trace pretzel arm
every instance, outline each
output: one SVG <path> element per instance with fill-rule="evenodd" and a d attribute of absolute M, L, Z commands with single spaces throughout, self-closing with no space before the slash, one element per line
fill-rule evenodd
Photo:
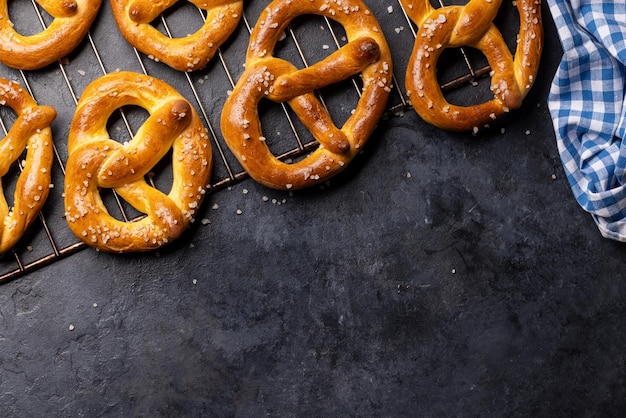
<path fill-rule="evenodd" d="M 73 16 L 77 13 L 78 5 L 75 0 L 35 0 L 47 13 L 53 16 L 58 17 L 69 17 Z"/>
<path fill-rule="evenodd" d="M 156 19 L 161 13 L 179 1 L 177 0 L 154 0 L 150 1 L 140 0 L 134 0 L 129 2 L 128 9 L 129 16 L 132 21 L 136 23 L 149 23 Z"/>
<path fill-rule="evenodd" d="M 127 145 L 117 149 L 103 162 L 98 174 L 101 186 L 108 188 L 118 187 L 135 181 L 147 174 L 169 150 L 175 138 L 188 126 L 191 119 L 191 107 L 185 100 L 176 100 L 167 103 L 152 114 L 139 130 L 134 137 L 142 140 L 132 140 Z M 169 141 L 164 141 L 163 138 L 169 138 Z"/>
<path fill-rule="evenodd" d="M 289 101 L 289 105 L 299 118 L 303 124 L 311 133 L 316 140 L 331 152 L 338 154 L 344 154 L 350 150 L 350 143 L 345 135 L 341 130 L 337 128 L 328 112 L 313 93 L 309 93 L 297 97 Z"/>
<path fill-rule="evenodd" d="M 204 188 L 209 181 L 212 164 L 212 151 L 209 138 L 198 115 L 194 114 L 187 133 L 179 135 L 172 145 L 172 167 L 173 177 L 172 186 L 168 196 L 181 208 L 186 208 L 183 214 L 192 220 L 205 192 Z M 190 177 L 194 179 L 207 179 L 189 182 Z M 201 137 L 204 141 L 199 141 L 194 136 Z"/>
<path fill-rule="evenodd" d="M 271 99 L 277 101 L 286 101 L 292 98 L 333 84 L 344 80 L 360 72 L 366 67 L 379 58 L 380 50 L 375 40 L 369 37 L 362 37 L 349 43 L 336 51 L 323 60 L 304 69 L 277 77 L 273 91 L 270 95 Z"/>
<path fill-rule="evenodd" d="M 46 143 L 46 138 L 51 138 L 51 133 L 49 128 L 45 128 L 30 137 L 28 143 L 28 152 L 22 172 L 18 178 L 15 188 L 12 214 L 9 214 L 9 223 L 15 228 L 25 230 L 39 213 L 39 211 L 34 209 L 37 204 L 43 205 L 49 194 L 50 188 L 51 174 L 49 169 L 52 165 L 53 155 L 51 151 L 52 143 Z M 13 246 L 17 240 L 16 236 L 12 242 L 3 240 L 2 244 L 6 247 L 8 245 Z"/>
<path fill-rule="evenodd" d="M 486 4 L 482 1 L 471 0 L 463 7 L 459 9 L 453 6 L 446 9 L 454 8 L 461 11 L 451 32 L 451 35 L 448 41 L 448 47 L 452 48 L 465 46 L 473 44 L 482 37 L 484 33 L 490 29 L 500 7 L 502 0 L 491 0 Z"/>
<path fill-rule="evenodd" d="M 56 112 L 53 108 L 45 106 L 37 107 L 28 113 L 23 113 L 18 116 L 6 137 L 0 141 L 0 177 L 5 175 L 9 169 L 10 165 L 20 156 L 23 151 L 28 139 L 38 131 L 49 125 L 56 118 Z"/>
<path fill-rule="evenodd" d="M 519 12 L 523 17 L 520 27 L 519 40 L 515 55 L 515 75 L 518 85 L 522 86 L 523 94 L 526 94 L 533 84 L 539 67 L 541 54 L 543 49 L 543 29 L 540 3 L 532 0 L 518 0 L 518 8 Z"/>
<path fill-rule="evenodd" d="M 513 58 L 511 53 L 498 29 L 492 24 L 490 28 L 480 40 L 474 46 L 482 51 L 485 55 L 492 70 L 491 89 L 498 100 L 507 110 L 518 108 L 521 104 L 523 96 L 517 83 L 515 77 Z"/>
<path fill-rule="evenodd" d="M 167 231 L 167 235 L 172 236 L 178 236 L 183 232 L 185 225 L 181 211 L 171 199 L 167 199 L 164 193 L 150 186 L 142 180 L 137 182 L 124 185 L 115 189 L 118 194 L 140 212 L 146 214 L 150 218 L 159 220 L 155 224 Z"/>

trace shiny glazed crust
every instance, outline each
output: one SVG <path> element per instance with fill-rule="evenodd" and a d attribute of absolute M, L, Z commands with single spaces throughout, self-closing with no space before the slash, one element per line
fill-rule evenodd
<path fill-rule="evenodd" d="M 2 222 L 0 226 L 0 253 L 4 253 L 15 245 L 38 214 L 43 206 L 48 196 L 51 185 L 51 169 L 53 158 L 53 145 L 50 125 L 56 117 L 56 112 L 54 108 L 47 106 L 38 106 L 31 96 L 18 84 L 4 79 L 0 79 L 0 105 L 7 106 L 16 112 L 17 118 L 7 135 L 0 142 L 0 176 L 5 176 L 13 164 L 21 157 L 23 152 L 27 149 L 26 157 L 22 165 L 22 171 L 18 177 L 13 200 L 13 207 L 9 208 L 4 194 L 0 192 L 0 218 Z"/>
<path fill-rule="evenodd" d="M 181 235 L 191 222 L 204 197 L 212 166 L 212 151 L 207 132 L 192 106 L 168 84 L 155 78 L 130 72 L 116 72 L 97 79 L 86 88 L 78 104 L 68 138 L 68 159 L 65 178 L 65 201 L 66 219 L 71 230 L 86 243 L 100 250 L 112 252 L 145 251 L 159 248 Z M 107 129 L 108 117 L 117 109 L 128 104 L 144 108 L 150 115 L 129 143 L 122 144 L 110 138 Z M 139 220 L 127 222 L 116 219 L 109 214 L 99 194 L 100 188 L 113 188 L 117 194 L 146 216 Z M 146 183 L 144 177 L 172 148 L 173 184 L 167 195 Z"/>
<path fill-rule="evenodd" d="M 408 15 L 419 27 L 406 75 L 406 86 L 413 107 L 424 120 L 438 127 L 455 131 L 474 131 L 512 109 L 519 108 L 536 78 L 543 46 L 543 32 L 540 0 L 516 0 L 520 18 L 520 28 L 516 50 L 513 56 L 493 21 L 503 0 L 472 0 L 464 6 L 451 6 L 434 9 L 429 0 L 400 0 Z M 460 106 L 449 103 L 443 96 L 436 75 L 437 60 L 445 48 L 454 48 L 468 46 L 481 50 L 485 55 L 492 70 L 491 88 L 495 98 L 482 104 L 470 106 Z"/>
<path fill-rule="evenodd" d="M 51 63 L 66 56 L 75 49 L 86 35 L 100 8 L 102 0 L 35 0 L 43 9 L 55 19 L 44 31 L 28 36 L 24 36 L 16 32 L 9 18 L 8 0 L 0 0 L 0 62 L 10 67 L 25 70 L 34 70 L 42 68 Z"/>
<path fill-rule="evenodd" d="M 194 33 L 188 36 L 180 38 L 171 38 L 163 34 L 150 24 L 164 11 L 176 4 L 180 0 L 111 0 L 111 5 L 116 22 L 124 38 L 133 46 L 153 59 L 164 63 L 177 71 L 194 71 L 203 68 L 214 55 L 219 47 L 230 35 L 235 29 L 241 18 L 243 10 L 243 0 L 190 0 L 195 6 L 206 11 L 206 16 L 204 25 Z"/>
<path fill-rule="evenodd" d="M 325 0 L 275 0 L 265 8 L 252 32 L 246 59 L 245 70 L 225 104 L 221 118 L 221 129 L 228 146 L 251 177 L 268 187 L 279 189 L 299 189 L 323 182 L 343 170 L 369 138 L 385 109 L 392 82 L 392 62 L 388 46 L 378 23 L 367 7 L 359 0 L 344 0 L 340 2 Z M 300 70 L 287 61 L 273 57 L 274 47 L 291 20 L 303 14 L 323 15 L 343 25 L 348 43 L 322 61 Z M 319 147 L 303 159 L 293 163 L 282 162 L 270 152 L 263 135 L 258 112 L 258 103 L 264 98 L 277 102 L 286 102 L 319 143 Z M 341 128 L 337 127 L 326 110 L 315 95 L 314 91 L 361 73 L 362 93 L 354 112 Z"/>

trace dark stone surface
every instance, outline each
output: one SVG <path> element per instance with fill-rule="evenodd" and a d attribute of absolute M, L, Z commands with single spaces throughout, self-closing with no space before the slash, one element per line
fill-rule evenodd
<path fill-rule="evenodd" d="M 347 171 L 324 188 L 288 193 L 270 191 L 248 179 L 209 195 L 199 216 L 211 221 L 207 226 L 199 222 L 177 243 L 157 253 L 123 256 L 85 250 L 0 286 L 0 412 L 9 416 L 619 416 L 626 404 L 626 281 L 626 250 L 623 245 L 601 238 L 591 218 L 578 208 L 563 177 L 545 100 L 560 51 L 550 20 L 546 21 L 546 50 L 539 80 L 522 108 L 501 124 L 477 135 L 452 134 L 427 126 L 410 110 L 382 121 L 368 146 Z M 60 115 L 54 130 L 63 156 L 64 121 L 71 119 L 72 103 L 62 85 L 54 90 L 44 83 L 59 70 L 33 74 L 33 90 L 61 97 Z M 399 5 L 390 0 L 396 10 L 390 15 L 384 1 L 375 7 L 392 42 Z M 94 32 L 112 31 L 107 3 Z M 397 75 L 410 48 L 398 46 Z M 251 21 L 259 2 L 250 2 Z M 87 83 L 74 72 L 76 83 Z"/>

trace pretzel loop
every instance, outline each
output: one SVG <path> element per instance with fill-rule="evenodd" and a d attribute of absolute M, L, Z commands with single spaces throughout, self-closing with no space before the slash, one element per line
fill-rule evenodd
<path fill-rule="evenodd" d="M 168 9 L 176 4 L 180 0 L 111 0 L 114 17 L 121 33 L 128 42 L 139 50 L 155 60 L 160 61 L 179 71 L 194 71 L 203 68 L 235 29 L 241 17 L 243 10 L 243 0 L 189 0 L 192 4 L 206 12 L 205 23 L 194 33 L 185 37 L 177 38 L 171 38 L 163 34 L 151 24 L 156 18 Z"/>
<path fill-rule="evenodd" d="M 482 0 L 472 0 L 464 6 L 449 6 L 436 9 L 431 6 L 429 0 L 400 0 L 408 15 L 419 27 L 406 76 L 406 85 L 413 107 L 424 120 L 436 126 L 446 129 L 460 131 L 474 130 L 512 109 L 520 108 L 524 98 L 532 86 L 538 70 L 542 47 L 541 0 L 520 0 L 516 2 L 520 17 L 519 40 L 514 57 L 493 21 L 501 4 L 501 0 L 493 0 L 486 3 Z M 485 55 L 492 71 L 491 89 L 495 97 L 491 100 L 477 105 L 467 106 L 452 105 L 443 97 L 435 71 L 439 57 L 445 48 L 455 48 L 468 45 L 479 50 Z"/>
<path fill-rule="evenodd" d="M 65 186 L 66 219 L 72 231 L 87 243 L 98 249 L 114 252 L 145 251 L 157 248 L 178 237 L 193 220 L 193 216 L 203 199 L 211 171 L 211 148 L 207 132 L 192 106 L 169 85 L 154 78 L 129 72 L 120 72 L 107 75 L 91 83 L 85 90 L 80 100 L 72 123 L 68 140 L 69 155 L 66 169 Z M 129 105 L 135 105 L 146 109 L 150 115 L 129 143 L 122 144 L 110 138 L 107 131 L 107 121 L 114 110 Z M 146 216 L 136 221 L 124 222 L 116 219 L 109 214 L 99 194 L 101 188 L 112 188 L 133 207 Z M 167 194 L 147 184 L 143 177 L 172 149 L 173 180 L 171 190 Z"/>
<path fill-rule="evenodd" d="M 34 70 L 39 69 L 67 55 L 74 50 L 86 35 L 100 8 L 102 0 L 35 0 L 44 10 L 54 18 L 51 24 L 41 32 L 27 36 L 22 35 L 16 32 L 9 18 L 8 0 L 0 0 L 0 62 L 13 68 L 25 70 Z"/>
<path fill-rule="evenodd" d="M 53 158 L 52 137 L 50 125 L 56 116 L 56 111 L 51 107 L 38 105 L 18 84 L 4 79 L 0 79 L 0 105 L 7 106 L 16 112 L 17 118 L 8 133 L 0 142 L 0 176 L 4 176 L 15 162 L 21 157 L 23 152 L 27 150 L 22 170 L 18 178 L 13 197 L 13 207 L 9 208 L 0 183 L 0 243 L 0 253 L 4 253 L 15 245 L 38 214 L 47 198 L 51 184 L 51 177 L 50 170 Z"/>
<path fill-rule="evenodd" d="M 269 187 L 280 189 L 302 188 L 321 182 L 342 171 L 366 142 L 385 108 L 392 81 L 390 53 L 377 21 L 360 0 L 352 0 L 333 3 L 327 0 L 314 0 L 295 3 L 291 0 L 274 0 L 264 11 L 252 32 L 246 59 L 246 69 L 225 104 L 221 119 L 221 129 L 227 143 L 241 164 L 254 179 Z M 303 14 L 316 14 L 335 20 L 345 27 L 348 43 L 319 62 L 299 70 L 291 63 L 273 56 L 275 45 L 291 20 Z M 291 163 L 281 162 L 270 150 L 263 135 L 257 106 L 262 99 L 287 103 L 321 146 L 299 161 Z M 360 73 L 363 83 L 362 95 L 352 115 L 340 129 L 313 92 Z"/>

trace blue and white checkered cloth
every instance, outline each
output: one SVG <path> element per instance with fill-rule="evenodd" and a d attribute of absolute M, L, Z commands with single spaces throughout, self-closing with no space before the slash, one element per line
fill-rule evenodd
<path fill-rule="evenodd" d="M 548 4 L 557 29 L 564 53 L 551 87 L 548 103 L 554 125 L 559 153 L 572 190 L 579 204 L 592 215 L 601 233 L 605 237 L 626 242 L 626 104 L 625 99 L 626 81 L 626 0 L 548 0 Z"/>

